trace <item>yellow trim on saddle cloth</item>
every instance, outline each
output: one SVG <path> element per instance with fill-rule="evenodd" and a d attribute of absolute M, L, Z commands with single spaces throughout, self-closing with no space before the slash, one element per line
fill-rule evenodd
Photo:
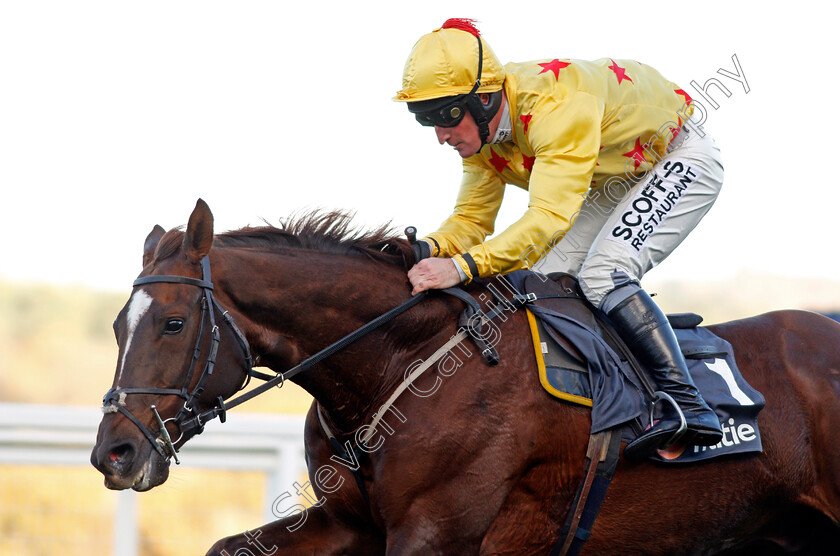
<path fill-rule="evenodd" d="M 539 375 L 540 382 L 545 390 L 554 397 L 573 403 L 589 407 L 592 407 L 593 403 L 591 399 L 561 391 L 554 387 L 550 382 L 547 376 L 545 362 L 542 349 L 542 342 L 537 321 L 533 313 L 526 308 L 526 312 L 530 328 Z"/>

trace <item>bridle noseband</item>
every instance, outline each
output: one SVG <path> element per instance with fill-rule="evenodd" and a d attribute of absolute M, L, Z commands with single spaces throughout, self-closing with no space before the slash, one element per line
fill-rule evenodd
<path fill-rule="evenodd" d="M 233 332 L 244 355 L 244 367 L 247 377 L 243 389 L 254 372 L 251 367 L 253 363 L 248 342 L 229 314 L 214 298 L 209 259 L 206 255 L 201 261 L 202 279 L 173 275 L 157 275 L 142 277 L 134 281 L 133 287 L 154 283 L 183 284 L 202 288 L 201 316 L 197 338 L 192 357 L 181 389 L 148 387 L 110 388 L 103 399 L 103 412 L 120 412 L 135 424 L 160 455 L 166 459 L 173 458 L 179 463 L 175 446 L 186 434 L 196 430 L 201 434 L 205 421 L 201 420 L 205 414 L 196 412 L 196 404 L 205 390 L 206 382 L 213 373 L 221 337 L 215 314 L 217 310 Z M 125 400 L 128 394 L 176 395 L 185 400 L 175 417 L 163 420 L 154 404 L 150 407 L 159 428 L 157 437 L 126 407 Z M 204 368 L 194 388 L 190 392 L 189 387 L 194 375 L 197 362 L 200 357 L 204 331 L 207 324 L 210 335 L 210 346 Z M 225 402 L 220 395 L 216 400 L 215 415 L 225 422 Z M 174 443 L 165 427 L 167 422 L 173 422 L 181 433 Z"/>

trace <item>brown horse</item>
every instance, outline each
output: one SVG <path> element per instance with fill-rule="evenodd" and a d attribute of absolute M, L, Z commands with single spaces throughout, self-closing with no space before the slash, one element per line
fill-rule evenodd
<path fill-rule="evenodd" d="M 500 364 L 489 367 L 468 340 L 459 344 L 401 395 L 376 427 L 359 436 L 416 362 L 429 357 L 455 335 L 460 301 L 434 295 L 293 379 L 314 396 L 325 424 L 355 453 L 337 452 L 329 441 L 314 403 L 306 422 L 305 439 L 310 481 L 304 492 L 316 504 L 305 511 L 291 502 L 281 503 L 284 519 L 218 542 L 208 554 L 549 554 L 582 476 L 590 422 L 588 409 L 551 399 L 540 386 L 524 311 L 511 313 L 498 325 Z M 171 453 L 202 427 L 194 421 L 180 432 L 171 420 L 180 411 L 189 418 L 232 396 L 244 381 L 249 364 L 236 330 L 221 314 L 226 310 L 246 338 L 259 363 L 280 373 L 411 297 L 405 270 L 414 262 L 410 244 L 381 230 L 356 237 L 347 232 L 348 218 L 335 214 L 305 219 L 284 228 L 249 228 L 214 236 L 211 211 L 199 200 L 185 232 L 156 228 L 146 241 L 140 282 L 114 324 L 120 349 L 116 374 L 91 459 L 109 488 L 147 490 L 166 481 Z M 710 327 L 733 345 L 739 368 L 768 401 L 759 418 L 764 452 L 681 466 L 621 462 L 583 552 L 587 554 L 706 554 L 738 549 L 835 553 L 840 539 L 840 445 L 832 435 L 840 428 L 840 324 L 808 312 L 784 311 Z M 215 313 L 219 335 L 215 343 L 201 323 Z M 172 451 L 161 433 L 153 405 L 175 440 Z M 208 255 L 214 288 L 209 291 L 200 262 Z M 201 373 L 209 355 L 216 359 L 214 374 Z M 188 277 L 186 281 L 155 281 L 159 275 Z M 364 494 L 349 469 L 358 466 Z M 476 298 L 485 293 L 483 285 L 467 288 Z"/>

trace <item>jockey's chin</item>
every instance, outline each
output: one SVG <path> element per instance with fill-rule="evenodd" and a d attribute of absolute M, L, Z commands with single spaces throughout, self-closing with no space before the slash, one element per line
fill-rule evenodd
<path fill-rule="evenodd" d="M 480 145 L 477 149 L 472 145 L 467 145 L 463 143 L 453 147 L 458 153 L 462 158 L 468 158 L 478 153 L 480 149 Z"/>
<path fill-rule="evenodd" d="M 440 144 L 446 143 L 455 149 L 462 158 L 467 158 L 476 154 L 482 148 L 482 143 L 477 124 L 469 113 L 454 127 L 447 127 L 435 126 L 435 133 Z"/>

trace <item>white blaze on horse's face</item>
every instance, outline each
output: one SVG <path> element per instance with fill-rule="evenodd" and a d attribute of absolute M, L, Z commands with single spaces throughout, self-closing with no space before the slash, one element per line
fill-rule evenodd
<path fill-rule="evenodd" d="M 142 290 L 137 290 L 132 296 L 126 318 L 128 327 L 126 343 L 124 348 L 119 370 L 117 376 L 116 384 L 119 385 L 120 378 L 124 367 L 127 355 L 131 346 L 133 336 L 142 317 L 146 314 L 154 299 Z"/>

